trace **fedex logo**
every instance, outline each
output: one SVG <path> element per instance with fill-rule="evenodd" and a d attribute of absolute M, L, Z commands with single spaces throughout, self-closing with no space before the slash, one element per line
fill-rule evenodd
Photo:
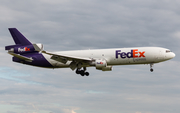
<path fill-rule="evenodd" d="M 21 52 L 30 51 L 30 48 L 24 47 L 23 49 L 19 48 L 18 47 L 18 52 Z"/>
<path fill-rule="evenodd" d="M 103 62 L 97 62 L 97 64 L 103 64 Z"/>
<path fill-rule="evenodd" d="M 132 49 L 134 50 L 130 50 L 132 51 L 130 52 L 125 53 L 127 52 L 121 52 L 121 50 L 116 50 L 116 58 L 120 57 L 119 56 L 124 59 L 125 58 L 138 58 L 145 57 L 144 52 L 145 54 L 145 51 L 141 52 L 138 51 L 138 49 Z"/>

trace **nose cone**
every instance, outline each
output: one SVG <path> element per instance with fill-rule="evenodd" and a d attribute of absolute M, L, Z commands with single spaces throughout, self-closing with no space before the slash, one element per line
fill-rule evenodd
<path fill-rule="evenodd" d="M 171 59 L 175 57 L 175 53 L 172 52 L 167 55 L 167 60 Z"/>
<path fill-rule="evenodd" d="M 172 52 L 171 54 L 171 58 L 174 58 L 175 57 L 175 53 Z"/>

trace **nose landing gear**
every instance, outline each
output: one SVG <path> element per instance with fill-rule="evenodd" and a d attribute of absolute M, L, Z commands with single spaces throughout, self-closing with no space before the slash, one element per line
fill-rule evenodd
<path fill-rule="evenodd" d="M 150 71 L 153 72 L 153 68 L 151 67 L 153 67 L 153 63 L 150 63 Z"/>
<path fill-rule="evenodd" d="M 150 69 L 151 72 L 153 72 L 153 69 Z"/>

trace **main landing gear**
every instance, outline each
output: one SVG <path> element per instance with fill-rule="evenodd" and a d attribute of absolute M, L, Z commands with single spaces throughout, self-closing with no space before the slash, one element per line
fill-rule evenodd
<path fill-rule="evenodd" d="M 150 71 L 153 72 L 153 68 L 151 67 L 153 67 L 153 63 L 150 63 Z"/>
<path fill-rule="evenodd" d="M 76 74 L 80 74 L 82 76 L 87 75 L 85 76 L 89 76 L 89 72 L 86 72 L 86 67 L 83 67 L 83 70 L 81 70 L 77 68 L 76 73 Z"/>

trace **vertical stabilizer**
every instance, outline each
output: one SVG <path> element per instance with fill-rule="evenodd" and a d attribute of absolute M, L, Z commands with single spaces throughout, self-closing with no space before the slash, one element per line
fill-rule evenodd
<path fill-rule="evenodd" d="M 32 45 L 32 43 L 28 40 L 15 28 L 9 28 L 9 30 L 11 34 L 11 35 L 13 38 L 16 45 Z"/>

